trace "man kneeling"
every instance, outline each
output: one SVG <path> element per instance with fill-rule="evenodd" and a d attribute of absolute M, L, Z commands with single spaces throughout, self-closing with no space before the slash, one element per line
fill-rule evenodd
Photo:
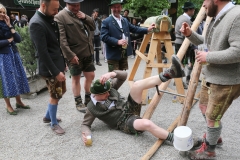
<path fill-rule="evenodd" d="M 90 89 L 91 93 L 91 100 L 88 104 L 85 116 L 81 126 L 82 138 L 83 142 L 86 144 L 88 135 L 91 135 L 91 126 L 95 118 L 97 118 L 101 120 L 112 128 L 120 130 L 126 133 L 133 134 L 140 133 L 144 131 L 148 131 L 156 137 L 163 140 L 173 141 L 173 134 L 168 132 L 164 129 L 157 126 L 151 121 L 147 119 L 143 119 L 140 117 L 141 103 L 141 99 L 143 90 L 154 87 L 162 83 L 167 81 L 172 78 L 177 78 L 185 76 L 183 69 L 181 67 L 181 63 L 177 56 L 173 54 L 172 59 L 172 63 L 171 67 L 167 69 L 163 72 L 158 75 L 134 82 L 129 95 L 127 101 L 120 99 L 120 95 L 117 90 L 124 82 L 127 77 L 127 73 L 124 71 L 115 71 L 107 73 L 101 76 L 102 77 L 94 82 Z M 110 83 L 109 79 L 113 79 Z"/>

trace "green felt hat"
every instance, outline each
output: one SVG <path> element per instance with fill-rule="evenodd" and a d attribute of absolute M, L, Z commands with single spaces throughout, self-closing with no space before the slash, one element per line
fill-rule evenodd
<path fill-rule="evenodd" d="M 114 4 L 123 4 L 123 0 L 111 0 L 111 3 L 108 5 L 110 6 Z"/>
<path fill-rule="evenodd" d="M 185 2 L 183 7 L 182 5 L 182 9 L 194 9 L 195 7 L 193 3 L 191 2 Z"/>
<path fill-rule="evenodd" d="M 93 94 L 103 94 L 107 92 L 111 89 L 111 86 L 109 81 L 106 81 L 105 84 L 101 85 L 103 84 L 101 84 L 99 79 L 97 79 L 97 80 L 93 82 L 91 88 L 90 87 L 90 92 Z"/>

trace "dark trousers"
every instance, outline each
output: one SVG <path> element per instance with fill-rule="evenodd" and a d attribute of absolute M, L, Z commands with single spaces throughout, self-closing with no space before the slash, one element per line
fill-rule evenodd
<path fill-rule="evenodd" d="M 195 60 L 195 54 L 194 50 L 190 45 L 187 50 L 185 55 L 184 56 L 182 60 L 182 64 L 185 65 L 189 64 L 188 63 L 188 58 L 189 58 L 191 63 L 194 64 Z M 182 44 L 175 44 L 175 53 L 176 55 L 179 50 Z"/>
<path fill-rule="evenodd" d="M 94 57 L 94 53 L 93 56 L 93 61 L 94 63 L 94 59 L 97 61 L 95 62 L 99 62 L 99 55 L 100 41 L 100 36 L 98 35 L 96 36 L 94 36 L 93 42 L 95 53 L 95 58 Z"/>

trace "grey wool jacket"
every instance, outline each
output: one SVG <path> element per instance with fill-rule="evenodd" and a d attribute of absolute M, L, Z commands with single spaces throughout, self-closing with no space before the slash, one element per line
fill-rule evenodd
<path fill-rule="evenodd" d="M 187 38 L 196 45 L 203 44 L 204 40 L 208 47 L 208 53 L 206 58 L 206 62 L 210 64 L 203 67 L 203 73 L 207 82 L 220 85 L 233 85 L 240 84 L 240 6 L 234 6 L 221 15 L 218 19 L 214 20 L 214 17 L 209 25 L 209 26 L 205 37 L 201 36 L 194 32 Z"/>
<path fill-rule="evenodd" d="M 182 44 L 184 40 L 185 36 L 180 32 L 180 29 L 182 25 L 183 22 L 184 24 L 184 22 L 188 23 L 188 24 L 190 27 L 192 23 L 188 17 L 184 15 L 182 15 L 178 17 L 175 25 L 175 34 L 176 38 L 175 43 L 178 44 Z"/>

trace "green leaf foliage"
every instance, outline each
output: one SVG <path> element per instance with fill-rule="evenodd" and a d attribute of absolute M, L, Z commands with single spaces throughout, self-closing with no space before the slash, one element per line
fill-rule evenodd
<path fill-rule="evenodd" d="M 29 29 L 28 25 L 22 28 L 17 26 L 15 26 L 16 31 L 19 33 L 22 39 L 23 40 L 19 43 L 17 43 L 17 46 L 20 54 L 21 60 L 22 58 L 23 65 L 26 69 L 28 75 L 30 75 L 31 79 L 34 79 L 37 71 L 37 61 L 35 57 L 35 49 L 33 43 L 30 38 Z"/>
<path fill-rule="evenodd" d="M 126 0 L 124 6 L 124 8 L 133 10 L 133 11 L 135 14 L 140 16 L 144 18 L 153 16 L 160 15 L 163 9 L 165 8 L 169 8 L 170 6 L 170 5 L 167 0 Z"/>
<path fill-rule="evenodd" d="M 125 0 L 124 8 L 133 10 L 134 13 L 140 16 L 145 18 L 148 17 L 160 15 L 163 9 L 166 8 L 170 9 L 171 7 L 171 3 L 168 2 L 168 0 Z M 188 2 L 185 0 L 176 0 L 176 1 L 178 4 L 177 12 L 177 16 L 179 16 L 184 13 L 183 12 L 182 6 L 183 6 L 185 2 Z M 203 0 L 191 0 L 191 1 L 196 7 L 195 15 L 196 14 L 197 14 L 203 3 Z"/>

